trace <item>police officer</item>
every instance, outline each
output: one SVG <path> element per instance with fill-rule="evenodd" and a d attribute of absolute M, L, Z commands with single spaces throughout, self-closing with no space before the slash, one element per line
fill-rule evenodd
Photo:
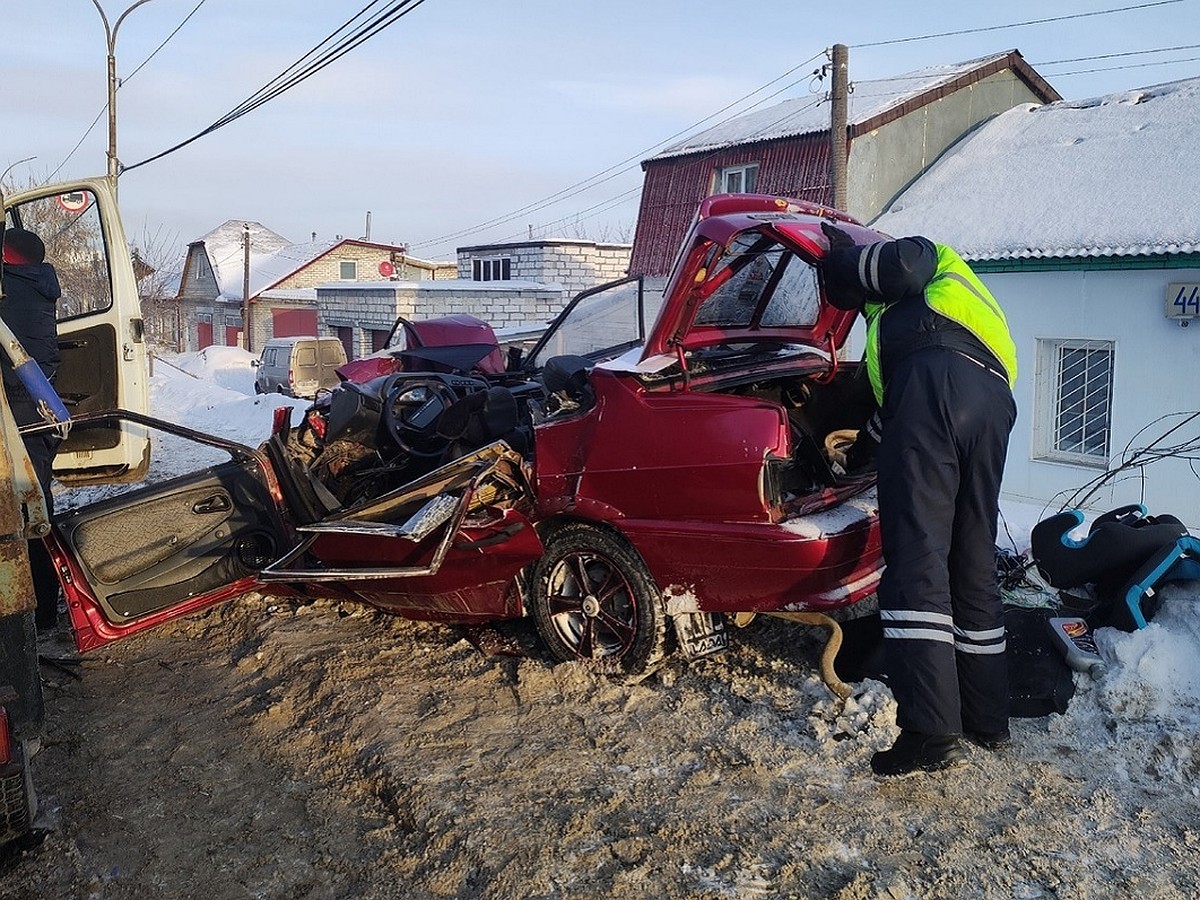
<path fill-rule="evenodd" d="M 852 465 L 876 448 L 882 545 L 886 568 L 878 591 L 890 685 L 896 698 L 900 736 L 890 749 L 875 753 L 870 764 L 876 774 L 888 777 L 955 767 L 966 762 L 960 736 L 993 750 L 1009 743 L 1009 688 L 1002 603 L 996 581 L 994 558 L 1000 487 L 1009 436 L 1017 413 L 1011 390 L 1017 374 L 1016 352 L 1003 311 L 979 279 L 953 249 L 917 236 L 856 246 L 848 234 L 824 222 L 831 249 L 823 265 L 828 299 L 841 309 L 862 309 L 867 321 L 866 365 L 879 409 L 848 455 Z"/>

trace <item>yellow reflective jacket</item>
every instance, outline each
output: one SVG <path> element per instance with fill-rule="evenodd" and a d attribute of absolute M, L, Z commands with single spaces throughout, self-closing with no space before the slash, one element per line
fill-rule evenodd
<path fill-rule="evenodd" d="M 952 248 L 936 243 L 937 269 L 923 291 L 925 303 L 934 311 L 965 327 L 988 349 L 1002 367 L 1011 389 L 1015 384 L 1017 373 L 1017 356 L 1004 313 L 992 295 L 970 268 Z M 880 322 L 889 304 L 869 301 L 864 308 L 867 324 L 866 362 L 877 405 L 883 406 L 884 386 L 879 347 Z"/>

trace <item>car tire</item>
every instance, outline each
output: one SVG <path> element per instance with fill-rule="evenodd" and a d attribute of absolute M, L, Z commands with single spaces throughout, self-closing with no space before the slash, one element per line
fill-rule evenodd
<path fill-rule="evenodd" d="M 537 631 L 552 655 L 560 661 L 582 661 L 605 673 L 639 675 L 653 670 L 666 654 L 667 635 L 666 617 L 658 587 L 637 552 L 620 535 L 586 523 L 572 523 L 552 532 L 546 540 L 543 554 L 534 567 L 530 589 L 531 608 Z"/>
<path fill-rule="evenodd" d="M 254 388 L 254 392 L 257 396 L 263 394 L 263 390 L 261 386 L 255 381 Z"/>

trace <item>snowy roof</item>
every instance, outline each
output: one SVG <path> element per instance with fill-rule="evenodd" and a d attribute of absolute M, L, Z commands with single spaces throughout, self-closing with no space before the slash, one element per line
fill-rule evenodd
<path fill-rule="evenodd" d="M 250 296 L 257 296 L 341 244 L 350 243 L 402 251 L 402 247 L 343 239 L 298 243 L 294 244 L 259 223 L 240 220 L 230 220 L 196 242 L 204 245 L 218 285 L 219 299 L 240 301 L 243 296 L 244 266 L 243 227 L 250 229 Z M 405 263 L 422 268 L 455 267 L 456 263 L 437 263 L 405 255 Z M 277 299 L 284 296 L 276 292 Z"/>
<path fill-rule="evenodd" d="M 245 220 L 229 220 L 195 242 L 203 244 L 214 273 L 221 298 L 240 300 L 243 295 L 244 263 L 243 230 L 248 227 L 250 239 L 250 295 L 255 295 L 287 273 L 270 277 L 279 267 L 270 258 L 292 245 L 290 241 L 259 223 Z M 298 267 L 294 265 L 289 272 Z"/>
<path fill-rule="evenodd" d="M 1197 78 L 1085 100 L 1016 107 L 989 121 L 952 148 L 909 187 L 873 225 L 892 235 L 923 233 L 952 245 L 968 260 L 1149 255 L 1200 252 L 1200 178 L 1194 167 L 1196 134 L 1200 133 L 1200 82 Z"/>
<path fill-rule="evenodd" d="M 927 94 L 930 100 L 936 99 L 938 89 L 947 88 L 965 76 L 984 75 L 1010 67 L 1017 71 L 1048 99 L 1058 99 L 1057 93 L 1028 66 L 1017 51 L 1013 50 L 955 64 L 929 67 L 891 78 L 856 83 L 848 97 L 847 119 L 850 126 L 861 126 Z M 824 95 L 815 95 L 790 100 L 731 119 L 691 136 L 659 153 L 653 159 L 661 159 L 736 145 L 771 140 L 827 131 L 830 126 L 829 100 Z"/>

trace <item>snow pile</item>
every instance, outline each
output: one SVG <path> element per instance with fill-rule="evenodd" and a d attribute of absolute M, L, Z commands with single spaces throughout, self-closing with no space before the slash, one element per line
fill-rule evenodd
<path fill-rule="evenodd" d="M 150 380 L 151 415 L 197 431 L 256 447 L 269 436 L 275 409 L 283 405 L 302 411 L 309 405 L 309 401 L 289 399 L 277 394 L 256 395 L 253 388 L 254 378 L 253 355 L 239 348 L 214 346 L 198 352 L 155 358 L 154 374 Z M 156 480 L 186 473 L 212 461 L 212 453 L 177 436 L 155 433 L 152 454 L 152 478 Z M 293 413 L 293 421 L 298 421 L 298 413 Z"/>

